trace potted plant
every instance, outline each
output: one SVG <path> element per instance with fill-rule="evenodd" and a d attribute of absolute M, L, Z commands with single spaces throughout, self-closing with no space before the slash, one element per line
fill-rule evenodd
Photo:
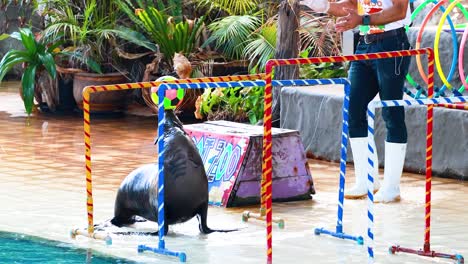
<path fill-rule="evenodd" d="M 89 85 L 102 85 L 129 82 L 128 74 L 117 51 L 120 40 L 126 40 L 141 45 L 145 45 L 155 49 L 155 45 L 148 43 L 141 34 L 124 27 L 117 26 L 119 15 L 114 1 L 110 0 L 97 1 L 91 0 L 81 2 L 77 1 L 51 0 L 46 12 L 49 17 L 46 28 L 44 32 L 53 36 L 63 35 L 61 39 L 65 42 L 62 60 L 59 63 L 59 72 L 66 74 L 73 74 L 73 93 L 78 107 L 82 108 L 82 89 Z M 121 111 L 126 107 L 128 90 L 93 94 L 90 104 L 92 112 L 104 112 Z"/>
<path fill-rule="evenodd" d="M 145 77 L 148 78 L 147 71 L 151 70 L 152 74 L 158 71 L 165 75 L 170 75 L 175 71 L 180 78 L 191 78 L 191 64 L 187 59 L 196 49 L 204 23 L 204 16 L 192 20 L 182 17 L 181 8 L 182 1 L 175 0 L 169 1 L 166 9 L 160 0 L 155 5 L 151 2 L 135 1 L 136 5 L 127 0 L 115 0 L 119 8 L 123 11 L 134 24 L 137 31 L 143 31 L 148 40 L 157 45 L 158 49 L 152 51 L 159 53 L 154 61 L 146 67 Z M 180 109 L 181 111 L 193 113 L 195 101 L 200 92 L 199 90 L 189 90 L 186 94 Z M 143 98 L 147 105 L 153 110 L 157 110 L 157 106 L 152 102 L 149 89 L 143 89 L 142 94 Z M 182 65 L 186 68 L 185 74 L 181 74 L 182 71 L 175 69 Z M 142 81 L 148 81 L 151 79 L 145 79 Z"/>
<path fill-rule="evenodd" d="M 7 52 L 0 62 L 0 82 L 4 77 L 15 65 L 22 64 L 25 72 L 22 74 L 20 94 L 23 100 L 27 114 L 32 114 L 35 98 L 38 103 L 42 103 L 44 98 L 49 108 L 54 109 L 57 102 L 56 92 L 53 87 L 48 85 L 40 86 L 41 82 L 35 82 L 39 79 L 46 73 L 54 80 L 56 76 L 56 67 L 54 59 L 61 52 L 56 48 L 62 44 L 55 39 L 44 36 L 36 39 L 30 28 L 23 28 L 18 31 L 13 33 L 9 36 L 22 42 L 24 50 L 18 50 L 14 49 Z"/>
<path fill-rule="evenodd" d="M 255 124 L 263 118 L 264 108 L 263 102 L 264 98 L 264 87 L 254 87 L 244 88 L 236 87 L 238 88 L 222 89 L 205 89 L 204 93 L 197 98 L 195 116 L 197 119 L 220 120 L 225 120 L 237 122 L 248 122 L 251 124 Z"/>

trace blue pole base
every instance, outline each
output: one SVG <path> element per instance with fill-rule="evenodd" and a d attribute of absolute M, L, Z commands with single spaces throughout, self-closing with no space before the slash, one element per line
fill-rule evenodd
<path fill-rule="evenodd" d="M 145 245 L 138 245 L 138 252 L 141 253 L 145 251 L 150 251 L 154 253 L 169 256 L 178 257 L 181 263 L 182 262 L 186 262 L 186 254 L 183 252 L 179 252 L 171 251 L 167 249 L 163 248 L 155 248 L 149 247 Z"/>
<path fill-rule="evenodd" d="M 324 234 L 332 236 L 338 238 L 351 240 L 356 241 L 358 245 L 362 245 L 364 244 L 364 240 L 362 236 L 354 236 L 346 234 L 343 232 L 335 232 L 327 230 L 323 228 L 316 228 L 314 231 L 315 235 L 319 235 Z"/>

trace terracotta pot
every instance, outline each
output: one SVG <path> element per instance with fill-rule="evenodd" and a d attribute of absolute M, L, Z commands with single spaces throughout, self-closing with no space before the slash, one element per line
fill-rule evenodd
<path fill-rule="evenodd" d="M 82 90 L 87 86 L 93 85 L 97 86 L 102 85 L 112 84 L 127 83 L 128 81 L 125 75 L 121 73 L 116 73 L 100 74 L 79 72 L 74 74 L 73 89 L 73 94 L 78 107 L 82 110 L 83 106 Z M 132 90 L 121 90 L 119 91 L 111 91 L 92 93 L 90 100 L 90 110 L 92 113 L 101 112 L 117 112 L 125 110 L 127 103 L 127 99 L 131 91 Z"/>

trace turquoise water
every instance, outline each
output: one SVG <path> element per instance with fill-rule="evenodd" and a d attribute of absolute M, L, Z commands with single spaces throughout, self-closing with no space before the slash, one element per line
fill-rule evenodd
<path fill-rule="evenodd" d="M 89 251 L 85 249 L 78 249 L 69 244 L 46 240 L 35 237 L 12 233 L 4 232 L 0 232 L 0 263 L 11 264 L 49 263 L 52 264 L 60 263 L 67 264 L 106 264 L 113 263 L 124 264 L 136 263 L 125 260 L 121 260 L 101 255 L 93 251 Z"/>

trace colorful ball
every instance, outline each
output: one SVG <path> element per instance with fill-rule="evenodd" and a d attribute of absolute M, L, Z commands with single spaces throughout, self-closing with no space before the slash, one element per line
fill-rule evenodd
<path fill-rule="evenodd" d="M 176 108 L 183 101 L 184 93 L 185 93 L 184 89 L 174 89 L 166 90 L 165 97 L 163 101 L 164 109 L 167 110 L 172 110 Z M 163 76 L 159 78 L 155 81 L 167 81 L 176 80 L 178 79 L 172 76 Z M 157 105 L 159 104 L 158 94 L 156 93 L 152 93 L 151 96 L 152 101 Z"/>

